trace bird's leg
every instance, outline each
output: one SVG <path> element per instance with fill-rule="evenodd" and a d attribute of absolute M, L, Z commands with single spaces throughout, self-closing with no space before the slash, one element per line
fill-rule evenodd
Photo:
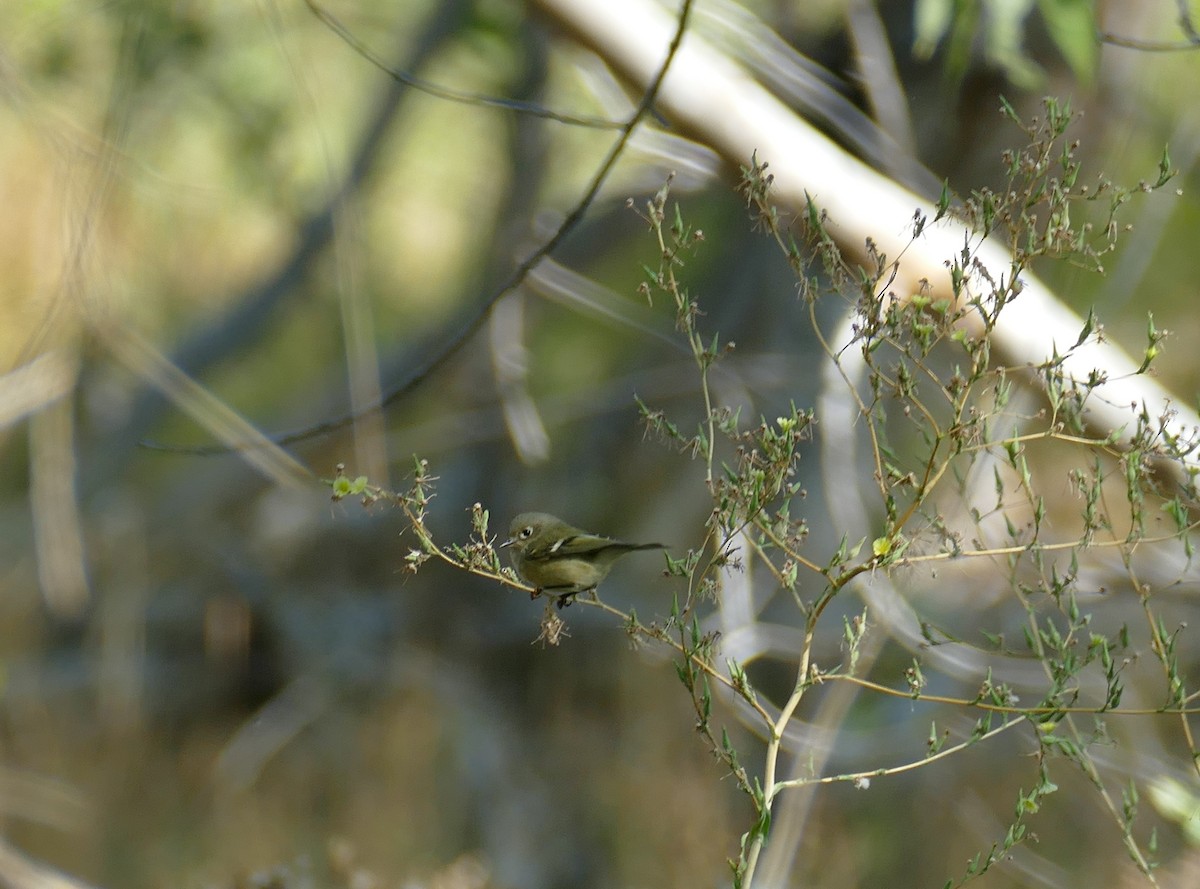
<path fill-rule="evenodd" d="M 569 606 L 575 599 L 575 597 L 583 593 L 589 593 L 592 601 L 598 601 L 597 587 L 594 586 L 588 589 L 576 591 L 565 594 L 557 600 L 556 604 L 559 609 Z"/>

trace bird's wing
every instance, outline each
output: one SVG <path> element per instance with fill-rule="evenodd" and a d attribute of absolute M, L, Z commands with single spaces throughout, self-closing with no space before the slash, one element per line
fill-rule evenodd
<path fill-rule="evenodd" d="M 614 545 L 619 545 L 618 541 L 598 535 L 580 534 L 562 538 L 547 546 L 525 552 L 526 559 L 546 560 L 556 557 L 585 557 Z"/>

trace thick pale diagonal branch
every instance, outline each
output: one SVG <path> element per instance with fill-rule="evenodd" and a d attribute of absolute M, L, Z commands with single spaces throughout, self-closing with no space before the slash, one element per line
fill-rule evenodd
<path fill-rule="evenodd" d="M 870 237 L 881 252 L 897 262 L 889 289 L 901 298 L 920 291 L 923 279 L 932 286 L 932 297 L 952 299 L 952 283 L 945 262 L 961 254 L 964 244 L 979 240 L 957 222 L 929 225 L 918 239 L 912 239 L 914 213 L 935 217 L 935 207 L 847 153 L 787 107 L 731 59 L 694 34 L 689 34 L 661 87 L 656 108 L 676 126 L 713 148 L 731 165 L 748 165 L 754 155 L 772 165 L 774 200 L 802 214 L 810 199 L 829 215 L 828 230 L 846 254 L 865 260 L 864 246 Z M 1108 381 L 1094 389 L 1087 418 L 1095 429 L 1116 434 L 1116 442 L 1129 444 L 1142 414 L 1165 417 L 1162 433 L 1185 442 L 1194 439 L 1200 429 L 1200 417 L 1145 374 L 1138 374 L 1139 364 L 1117 346 L 1093 339 L 1073 349 L 1085 322 L 1062 303 L 1047 286 L 1030 274 L 1022 274 L 1023 290 L 1006 306 L 991 336 L 994 349 L 1009 363 L 1037 367 L 1054 355 L 1065 356 L 1060 367 L 1068 378 L 1084 383 L 1098 369 Z M 569 30 L 639 88 L 655 74 L 663 44 L 677 25 L 670 11 L 649 0 L 536 0 L 536 5 Z M 1013 257 L 998 244 L 985 241 L 974 254 L 995 281 L 1009 279 Z M 1200 465 L 1195 453 L 1169 467 L 1178 478 Z M 979 323 L 973 312 L 965 323 Z"/>

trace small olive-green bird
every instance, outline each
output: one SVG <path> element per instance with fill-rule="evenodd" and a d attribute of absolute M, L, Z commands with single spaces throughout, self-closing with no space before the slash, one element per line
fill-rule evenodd
<path fill-rule="evenodd" d="M 574 527 L 549 514 L 531 512 L 518 515 L 510 523 L 509 538 L 499 546 L 511 547 L 512 561 L 518 574 L 536 588 L 531 598 L 543 593 L 556 597 L 556 605 L 561 608 L 569 604 L 575 595 L 595 589 L 606 577 L 617 559 L 631 551 L 666 548 L 660 543 L 632 544 L 589 533 Z"/>

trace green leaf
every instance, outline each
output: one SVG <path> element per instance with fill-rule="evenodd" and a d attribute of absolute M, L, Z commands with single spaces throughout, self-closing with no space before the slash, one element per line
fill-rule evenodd
<path fill-rule="evenodd" d="M 1085 85 L 1091 84 L 1097 63 L 1099 45 L 1097 39 L 1093 0 L 1039 0 L 1039 9 L 1050 37 L 1076 77 Z"/>
<path fill-rule="evenodd" d="M 951 196 L 948 179 L 943 179 L 941 191 L 937 202 L 935 221 L 941 220 L 949 210 L 951 202 Z"/>
<path fill-rule="evenodd" d="M 1097 327 L 1097 320 L 1095 315 L 1094 308 L 1089 309 L 1087 318 L 1078 338 L 1072 349 L 1076 349 L 1083 345 L 1095 331 Z"/>
<path fill-rule="evenodd" d="M 1040 67 L 1024 50 L 1023 45 L 1032 0 L 991 0 L 980 5 L 985 9 L 983 41 L 986 55 L 990 61 L 1001 66 L 1009 79 L 1017 85 L 1027 89 L 1036 87 L 1044 78 L 1044 73 Z"/>
<path fill-rule="evenodd" d="M 1159 177 L 1155 184 L 1156 188 L 1163 186 L 1172 178 L 1176 175 L 1177 171 L 1172 168 L 1170 160 L 1168 147 L 1164 146 L 1163 152 L 1159 164 Z"/>
<path fill-rule="evenodd" d="M 954 0 L 918 0 L 914 9 L 914 32 L 913 55 L 920 60 L 928 60 L 933 54 L 948 30 L 954 14 Z"/>

